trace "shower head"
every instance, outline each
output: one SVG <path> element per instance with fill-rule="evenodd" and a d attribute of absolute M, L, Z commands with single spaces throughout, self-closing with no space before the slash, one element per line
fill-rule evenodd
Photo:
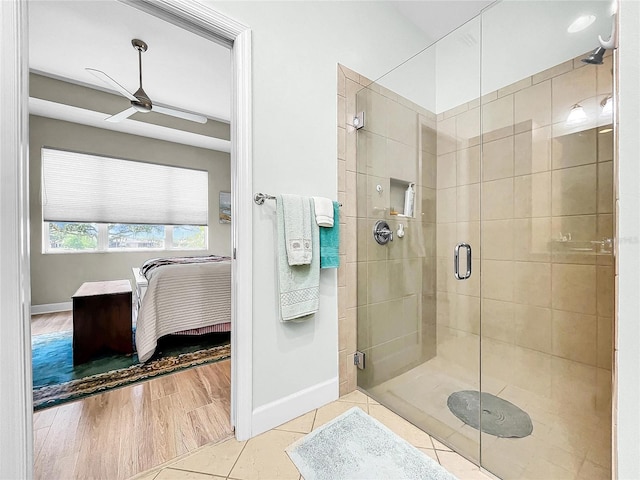
<path fill-rule="evenodd" d="M 582 62 L 590 64 L 599 65 L 603 64 L 603 56 L 606 50 L 606 49 L 600 46 L 594 50 L 589 56 L 581 60 Z"/>

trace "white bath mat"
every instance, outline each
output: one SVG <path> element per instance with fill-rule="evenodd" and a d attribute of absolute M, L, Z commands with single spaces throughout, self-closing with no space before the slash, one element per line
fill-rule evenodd
<path fill-rule="evenodd" d="M 398 436 L 382 424 L 358 408 L 354 407 L 291 445 L 285 450 L 305 480 L 376 480 L 405 480 L 456 480 L 456 477 L 449 473 L 433 460 Z"/>

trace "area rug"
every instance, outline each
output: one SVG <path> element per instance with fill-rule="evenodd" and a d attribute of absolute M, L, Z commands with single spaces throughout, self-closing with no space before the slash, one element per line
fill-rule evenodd
<path fill-rule="evenodd" d="M 285 450 L 305 480 L 363 479 L 372 480 L 402 479 L 429 480 L 457 480 L 454 476 L 429 457 L 398 436 L 382 424 L 355 406 L 343 414 L 292 444 Z"/>
<path fill-rule="evenodd" d="M 38 410 L 151 378 L 191 367 L 222 360 L 230 356 L 229 334 L 216 333 L 198 336 L 176 336 L 161 338 L 154 356 L 145 363 L 140 363 L 136 354 L 128 355 L 117 354 L 100 356 L 88 362 L 74 366 L 72 348 L 72 331 L 39 335 L 32 338 L 33 394 L 34 410 Z"/>

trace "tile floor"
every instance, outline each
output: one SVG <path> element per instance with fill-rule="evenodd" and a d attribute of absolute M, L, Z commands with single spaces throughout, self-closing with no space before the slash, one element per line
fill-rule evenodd
<path fill-rule="evenodd" d="M 298 471 L 285 452 L 285 448 L 295 441 L 353 407 L 361 408 L 417 448 L 438 462 L 446 469 L 462 480 L 485 480 L 493 478 L 481 472 L 479 468 L 422 431 L 361 392 L 355 391 L 335 401 L 247 441 L 238 443 L 234 438 L 218 443 L 205 446 L 165 465 L 140 474 L 132 478 L 136 480 L 257 480 L 261 479 L 278 480 L 298 480 L 302 478 Z"/>

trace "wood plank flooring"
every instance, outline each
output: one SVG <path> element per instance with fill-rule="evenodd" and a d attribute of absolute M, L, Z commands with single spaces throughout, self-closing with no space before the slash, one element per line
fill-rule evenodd
<path fill-rule="evenodd" d="M 72 311 L 64 311 L 60 312 L 46 314 L 32 315 L 31 320 L 31 333 L 33 336 L 50 333 L 55 333 L 63 331 L 73 331 Z"/>
<path fill-rule="evenodd" d="M 125 479 L 180 456 L 208 443 L 229 437 L 233 432 L 230 422 L 230 359 L 175 373 L 34 413 L 34 479 Z M 32 335 L 72 329 L 71 312 L 34 316 L 32 320 Z"/>

